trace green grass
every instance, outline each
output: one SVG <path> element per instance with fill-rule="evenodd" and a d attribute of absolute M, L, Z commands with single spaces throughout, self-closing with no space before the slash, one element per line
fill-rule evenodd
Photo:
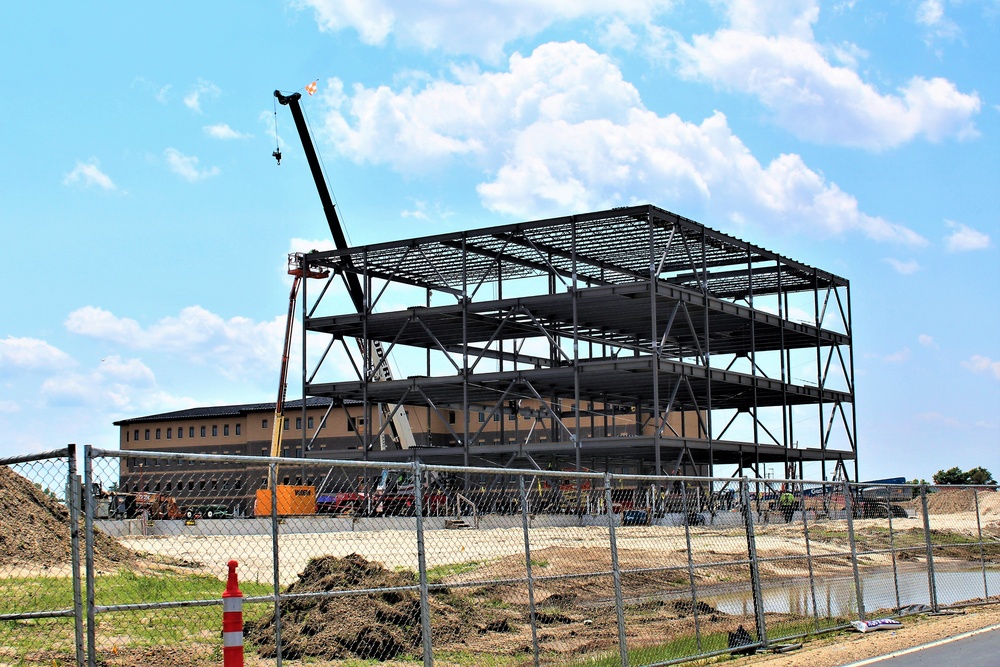
<path fill-rule="evenodd" d="M 216 645 L 221 627 L 221 606 L 212 606 L 106 612 L 97 614 L 97 641 L 109 650 L 116 646 L 132 648 L 180 643 Z M 143 576 L 127 569 L 95 579 L 95 601 L 98 606 L 125 605 L 142 603 L 209 600 L 220 600 L 226 583 L 210 576 L 164 572 Z M 71 579 L 64 577 L 21 578 L 3 579 L 0 591 L 0 614 L 72 608 L 73 595 Z M 72 618 L 60 619 L 27 619 L 0 622 L 0 645 L 20 656 L 36 651 L 72 650 L 74 625 Z M 251 622 L 271 612 L 268 604 L 247 604 L 244 610 L 244 621 Z M 243 581 L 241 589 L 245 597 L 270 595 L 271 587 Z"/>

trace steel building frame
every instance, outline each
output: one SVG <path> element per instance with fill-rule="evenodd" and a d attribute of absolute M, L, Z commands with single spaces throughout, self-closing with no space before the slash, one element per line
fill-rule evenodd
<path fill-rule="evenodd" d="M 848 280 L 782 256 L 649 204 L 549 219 L 306 254 L 307 266 L 332 270 L 324 287 L 303 292 L 303 395 L 362 402 L 368 415 L 357 457 L 375 461 L 419 458 L 432 462 L 509 466 L 519 458 L 537 466 L 601 467 L 626 462 L 637 472 L 669 473 L 682 468 L 713 475 L 715 465 L 727 464 L 761 473 L 762 463 L 784 464 L 783 476 L 800 476 L 804 462 L 820 461 L 826 479 L 828 463 L 840 470 L 851 460 L 857 478 L 852 337 Z M 446 410 L 462 415 L 461 423 L 448 426 L 450 445 L 401 450 L 383 446 L 388 424 L 372 406 L 381 404 L 426 410 L 448 424 Z M 363 312 L 348 312 L 335 281 L 349 274 L 359 277 L 366 297 Z M 545 436 L 504 433 L 504 421 L 526 416 L 547 422 Z M 381 355 L 357 353 L 378 344 L 405 361 L 404 379 L 391 379 Z M 491 444 L 479 444 L 485 427 L 499 418 L 502 438 Z M 609 419 L 617 431 L 624 415 L 635 416 L 626 436 L 608 432 Z M 404 307 L 395 304 L 419 294 L 423 305 Z M 343 380 L 343 368 L 353 368 L 357 377 Z M 485 423 L 473 423 L 475 413 L 486 414 Z"/>

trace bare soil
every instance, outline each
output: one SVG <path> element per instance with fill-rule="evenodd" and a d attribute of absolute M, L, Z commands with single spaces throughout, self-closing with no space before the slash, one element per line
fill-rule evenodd
<path fill-rule="evenodd" d="M 64 505 L 45 493 L 29 480 L 5 466 L 0 466 L 0 577 L 25 571 L 33 573 L 50 570 L 68 573 L 72 558 L 69 512 Z M 135 554 L 115 540 L 95 530 L 95 565 L 99 568 L 113 568 L 135 562 Z M 83 531 L 80 535 L 82 553 Z"/>

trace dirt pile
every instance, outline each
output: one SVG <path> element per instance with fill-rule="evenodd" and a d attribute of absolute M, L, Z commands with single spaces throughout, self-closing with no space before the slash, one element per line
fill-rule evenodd
<path fill-rule="evenodd" d="M 71 564 L 72 560 L 69 512 L 65 506 L 44 492 L 29 480 L 5 466 L 0 466 L 0 566 L 12 566 L 36 568 L 47 568 Z M 134 562 L 135 555 L 106 535 L 95 530 L 95 565 L 104 567 Z M 83 558 L 84 532 L 80 530 L 81 559 Z"/>
<path fill-rule="evenodd" d="M 326 556 L 310 560 L 299 578 L 284 591 L 289 594 L 346 591 L 371 591 L 357 594 L 294 598 L 282 604 L 281 628 L 283 657 L 289 659 L 309 657 L 329 660 L 348 659 L 388 660 L 406 653 L 419 652 L 422 642 L 419 592 L 415 590 L 392 590 L 416 585 L 416 576 L 410 571 L 394 572 L 355 553 L 342 558 Z M 478 607 L 466 598 L 438 589 L 432 593 L 429 601 L 435 645 L 440 647 L 461 639 L 464 633 L 479 635 L 495 632 L 510 632 L 517 612 L 504 609 Z M 245 629 L 246 639 L 258 645 L 261 657 L 275 656 L 274 618 L 272 614 Z"/>
<path fill-rule="evenodd" d="M 927 495 L 927 506 L 930 514 L 948 514 L 966 512 L 974 512 L 976 508 L 976 500 L 978 495 L 979 510 L 981 515 L 986 516 L 1000 514 L 1000 492 L 987 490 L 979 490 L 975 492 L 969 488 L 950 489 L 945 487 L 936 487 L 935 491 Z M 917 498 L 910 502 L 915 508 L 919 508 L 921 501 Z"/>

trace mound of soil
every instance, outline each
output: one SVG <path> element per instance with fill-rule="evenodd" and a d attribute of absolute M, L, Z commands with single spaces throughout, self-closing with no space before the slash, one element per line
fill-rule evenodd
<path fill-rule="evenodd" d="M 48 568 L 72 564 L 69 512 L 64 505 L 46 494 L 28 479 L 16 473 L 8 467 L 0 466 L 0 566 L 20 566 L 34 568 Z M 106 535 L 95 530 L 94 542 L 95 552 L 95 563 L 99 568 L 134 562 L 136 555 Z M 79 532 L 82 561 L 84 545 L 84 532 Z"/>
<path fill-rule="evenodd" d="M 415 590 L 383 590 L 416 585 L 417 579 L 411 571 L 394 572 L 355 553 L 342 558 L 326 556 L 310 560 L 297 580 L 286 589 L 287 594 L 367 590 L 371 592 L 335 596 L 294 598 L 282 604 L 281 626 L 282 656 L 288 659 L 311 657 L 330 660 L 354 658 L 361 659 L 388 660 L 407 653 L 419 652 L 422 642 L 419 592 Z M 513 610 L 480 607 L 463 597 L 438 589 L 433 592 L 429 600 L 435 646 L 442 646 L 460 640 L 463 633 L 482 634 L 494 632 L 509 632 L 514 623 L 520 623 Z M 276 656 L 273 614 L 245 628 L 245 638 L 258 645 L 261 657 Z"/>

